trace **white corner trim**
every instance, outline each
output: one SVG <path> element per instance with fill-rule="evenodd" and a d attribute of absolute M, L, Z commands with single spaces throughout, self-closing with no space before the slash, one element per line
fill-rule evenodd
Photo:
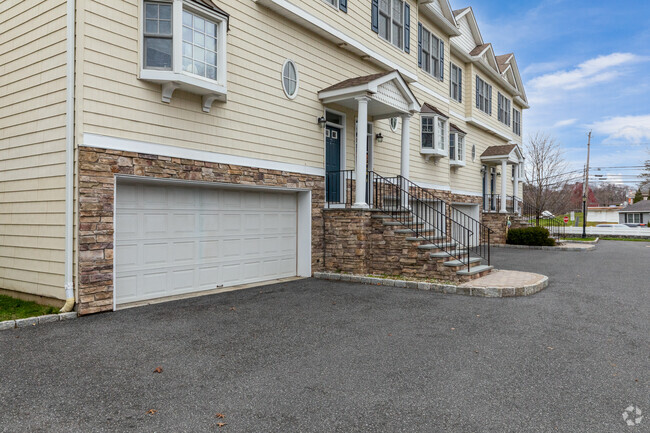
<path fill-rule="evenodd" d="M 230 155 L 207 151 L 190 149 L 155 143 L 132 140 L 89 133 L 84 133 L 82 146 L 156 155 L 233 165 L 283 171 L 295 173 L 319 176 L 325 176 L 325 169 L 303 165 L 279 162 L 254 158 Z"/>
<path fill-rule="evenodd" d="M 442 102 L 447 104 L 451 101 L 447 98 L 439 94 L 420 83 L 418 82 L 414 82 L 410 84 L 410 85 L 436 98 Z"/>
<path fill-rule="evenodd" d="M 363 44 L 325 22 L 286 0 L 252 0 L 267 7 L 280 8 L 291 15 L 298 18 L 303 22 L 324 32 L 346 44 L 352 47 L 381 64 L 387 69 L 398 70 L 408 81 L 412 82 L 417 81 L 417 75 L 365 46 Z"/>
<path fill-rule="evenodd" d="M 452 189 L 451 192 L 453 194 L 463 195 L 477 197 L 483 197 L 483 194 L 480 192 L 476 192 L 460 190 L 456 190 Z M 473 204 L 471 203 L 461 203 L 464 204 Z M 477 205 L 478 207 L 478 204 L 474 204 Z"/>

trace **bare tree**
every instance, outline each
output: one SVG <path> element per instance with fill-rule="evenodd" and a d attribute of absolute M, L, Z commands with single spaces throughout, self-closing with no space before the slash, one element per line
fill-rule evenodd
<path fill-rule="evenodd" d="M 615 205 L 619 205 L 625 201 L 628 192 L 628 188 L 624 185 L 620 185 L 608 183 L 604 183 L 594 188 L 594 193 L 599 205 L 604 206 Z"/>
<path fill-rule="evenodd" d="M 546 210 L 553 212 L 563 212 L 568 201 L 566 185 L 568 180 L 575 177 L 567 174 L 567 164 L 563 157 L 561 146 L 554 138 L 544 132 L 537 132 L 529 138 L 524 148 L 524 155 L 526 159 L 525 170 L 524 201 L 533 207 L 538 218 Z"/>
<path fill-rule="evenodd" d="M 639 185 L 643 188 L 648 187 L 650 187 L 650 159 L 645 161 L 645 164 L 644 169 L 640 176 L 641 180 L 641 185 Z M 647 152 L 650 153 L 650 150 Z"/>

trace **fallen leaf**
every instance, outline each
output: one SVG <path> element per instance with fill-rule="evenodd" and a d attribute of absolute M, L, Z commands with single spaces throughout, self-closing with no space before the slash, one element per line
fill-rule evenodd
<path fill-rule="evenodd" d="M 479 351 L 477 350 L 475 350 L 475 353 L 479 353 Z"/>
<path fill-rule="evenodd" d="M 554 350 L 554 348 L 550 346 L 548 346 L 547 349 L 552 350 Z"/>
<path fill-rule="evenodd" d="M 611 366 L 616 367 L 616 364 L 615 363 L 611 363 L 610 362 Z"/>
<path fill-rule="evenodd" d="M 162 373 L 163 371 L 162 367 L 158 366 L 160 367 L 158 367 L 152 372 L 157 373 Z"/>
<path fill-rule="evenodd" d="M 227 423 L 223 423 L 219 422 L 216 424 L 218 425 L 216 426 L 220 428 L 225 426 L 226 424 L 227 426 Z"/>
<path fill-rule="evenodd" d="M 225 419 L 225 415 L 221 413 L 217 413 L 216 416 L 216 418 L 221 419 Z"/>
<path fill-rule="evenodd" d="M 476 317 L 480 317 L 480 315 L 476 315 Z"/>
<path fill-rule="evenodd" d="M 146 412 L 149 415 L 153 415 L 158 412 L 156 411 L 158 410 L 153 409 L 151 409 Z"/>
<path fill-rule="evenodd" d="M 389 332 L 388 336 L 392 336 L 391 332 L 390 334 Z"/>
<path fill-rule="evenodd" d="M 332 305 L 336 305 L 336 302 L 332 302 Z"/>
<path fill-rule="evenodd" d="M 232 306 L 231 308 L 230 306 L 230 311 L 236 311 L 236 307 Z"/>
<path fill-rule="evenodd" d="M 451 330 L 455 330 L 455 328 L 451 328 Z"/>

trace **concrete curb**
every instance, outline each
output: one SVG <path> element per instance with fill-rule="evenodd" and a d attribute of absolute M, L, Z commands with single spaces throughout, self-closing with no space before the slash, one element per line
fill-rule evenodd
<path fill-rule="evenodd" d="M 492 245 L 492 248 L 502 248 L 517 249 L 536 250 L 559 251 L 581 251 L 579 252 L 587 251 L 591 251 L 597 248 L 595 244 L 586 247 L 580 248 L 576 247 L 548 246 L 534 246 L 520 245 L 500 244 L 497 245 Z"/>
<path fill-rule="evenodd" d="M 53 314 L 21 319 L 4 321 L 0 322 L 0 331 L 9 329 L 20 328 L 61 321 L 76 319 L 78 316 L 76 312 Z"/>
<path fill-rule="evenodd" d="M 469 296 L 498 298 L 505 297 L 510 297 L 529 296 L 539 292 L 548 286 L 549 280 L 547 276 L 537 283 L 518 287 L 465 287 L 461 285 L 443 284 L 413 281 L 397 280 L 356 275 L 321 272 L 314 272 L 314 278 L 335 281 L 346 281 L 350 282 L 375 285 L 429 291 L 439 293 Z"/>

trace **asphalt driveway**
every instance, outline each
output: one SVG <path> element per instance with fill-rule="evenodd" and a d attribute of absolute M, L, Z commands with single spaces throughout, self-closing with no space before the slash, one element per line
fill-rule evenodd
<path fill-rule="evenodd" d="M 495 249 L 494 264 L 500 268 L 539 272 L 551 276 L 551 286 L 530 298 L 486 299 L 317 280 L 299 281 L 103 314 L 31 328 L 0 332 L 0 431 L 264 432 L 394 431 L 413 432 L 650 432 L 650 242 L 601 242 L 593 252 L 562 252 Z M 646 413 L 640 424 L 629 428 L 622 419 L 623 410 L 634 404 Z"/>

